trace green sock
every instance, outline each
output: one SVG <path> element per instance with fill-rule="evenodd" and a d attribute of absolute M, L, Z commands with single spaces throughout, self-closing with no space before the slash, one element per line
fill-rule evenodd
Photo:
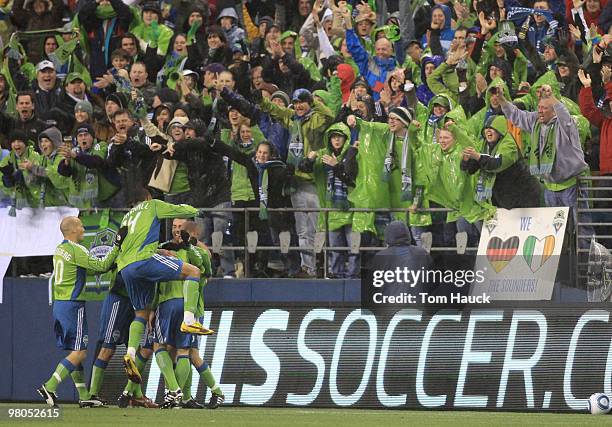
<path fill-rule="evenodd" d="M 94 363 L 91 376 L 90 393 L 91 395 L 98 396 L 100 390 L 103 383 L 104 378 L 105 370 L 108 364 L 108 362 L 98 358 Z"/>
<path fill-rule="evenodd" d="M 76 368 L 70 361 L 66 359 L 62 359 L 56 368 L 54 372 L 47 382 L 44 384 L 47 390 L 51 392 L 55 392 L 59 384 L 69 376 Z"/>
<path fill-rule="evenodd" d="M 203 364 L 196 368 L 201 378 L 204 379 L 206 386 L 210 388 L 212 392 L 216 394 L 223 395 L 222 391 L 217 384 L 215 379 L 207 363 L 205 361 Z"/>
<path fill-rule="evenodd" d="M 184 311 L 188 311 L 192 313 L 196 313 L 197 305 L 199 298 L 199 278 L 190 278 L 192 277 L 186 279 L 183 283 L 184 307 Z"/>
<path fill-rule="evenodd" d="M 191 391 L 192 381 L 192 373 L 191 364 L 189 368 L 189 373 L 187 379 L 183 388 L 182 387 L 183 393 L 183 401 L 187 401 L 191 399 L 192 397 Z"/>
<path fill-rule="evenodd" d="M 190 360 L 188 355 L 182 355 L 177 357 L 177 363 L 174 371 L 177 382 L 179 386 L 183 392 L 184 400 L 188 400 L 188 398 L 185 398 L 185 388 L 191 367 Z"/>
<path fill-rule="evenodd" d="M 133 355 L 138 348 L 143 335 L 145 330 L 146 321 L 140 317 L 136 317 L 130 325 L 129 331 L 128 346 L 128 354 L 130 353 L 130 349 L 134 349 Z M 138 359 L 135 356 L 134 359 Z"/>
<path fill-rule="evenodd" d="M 79 400 L 86 400 L 90 398 L 90 394 L 88 390 L 85 382 L 84 373 L 82 366 L 80 366 L 72 372 L 71 376 L 79 395 Z"/>
<path fill-rule="evenodd" d="M 179 389 L 179 385 L 178 384 L 174 373 L 172 361 L 168 352 L 164 349 L 160 349 L 155 352 L 155 358 L 165 380 L 166 387 L 172 391 Z"/>

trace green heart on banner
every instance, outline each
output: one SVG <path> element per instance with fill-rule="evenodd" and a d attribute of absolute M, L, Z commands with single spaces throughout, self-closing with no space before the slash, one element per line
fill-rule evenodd
<path fill-rule="evenodd" d="M 487 258 L 497 274 L 504 269 L 517 253 L 520 242 L 519 238 L 517 236 L 513 236 L 503 241 L 498 237 L 494 237 L 489 240 L 487 247 Z"/>
<path fill-rule="evenodd" d="M 541 239 L 534 236 L 530 236 L 525 240 L 523 248 L 523 256 L 527 264 L 534 273 L 538 271 L 546 262 L 550 258 L 554 251 L 555 245 L 555 238 L 552 234 Z"/>

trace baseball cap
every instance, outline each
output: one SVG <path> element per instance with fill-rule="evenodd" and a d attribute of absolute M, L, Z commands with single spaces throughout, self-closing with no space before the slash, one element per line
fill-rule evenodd
<path fill-rule="evenodd" d="M 55 66 L 54 66 L 53 62 L 52 62 L 48 60 L 43 60 L 38 63 L 36 67 L 36 72 L 39 72 L 44 70 L 48 68 L 55 70 Z"/>
<path fill-rule="evenodd" d="M 64 82 L 66 84 L 72 83 L 73 81 L 78 80 L 84 81 L 84 80 L 81 74 L 76 72 L 72 72 L 68 74 L 65 79 Z"/>
<path fill-rule="evenodd" d="M 92 125 L 88 123 L 84 123 L 80 125 L 79 125 L 76 130 L 74 134 L 76 136 L 82 133 L 87 133 L 91 135 L 91 136 L 95 136 L 95 132 Z"/>

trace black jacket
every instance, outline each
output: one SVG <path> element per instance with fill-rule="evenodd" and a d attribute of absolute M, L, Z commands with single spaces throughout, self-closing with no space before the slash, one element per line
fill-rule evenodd
<path fill-rule="evenodd" d="M 524 160 L 521 158 L 510 167 L 501 172 L 497 173 L 493 187 L 492 204 L 497 207 L 508 209 L 523 207 L 540 207 L 541 186 L 537 179 L 531 175 Z M 499 167 L 501 163 L 501 158 L 481 155 L 480 160 L 470 159 L 468 161 L 462 160 L 461 165 L 461 169 L 473 174 L 480 170 L 493 170 Z"/>
<path fill-rule="evenodd" d="M 0 134 L 5 135 L 8 137 L 13 130 L 21 130 L 25 132 L 28 137 L 28 139 L 34 142 L 36 147 L 38 146 L 38 136 L 41 132 L 49 127 L 45 122 L 38 118 L 35 112 L 31 118 L 26 121 L 22 121 L 20 118 L 15 119 L 8 115 L 0 112 Z"/>
<path fill-rule="evenodd" d="M 135 189 L 140 188 L 146 188 L 155 166 L 157 158 L 157 153 L 150 150 L 148 146 L 145 142 L 144 132 L 136 126 L 134 126 L 128 130 L 128 138 L 124 144 L 112 144 L 110 147 L 107 163 L 111 166 L 117 169 L 120 177 L 121 185 L 128 195 L 133 194 Z M 128 207 L 131 200 L 126 200 Z"/>
<path fill-rule="evenodd" d="M 167 155 L 167 158 L 185 162 L 188 169 L 188 179 L 192 194 L 192 203 L 195 207 L 204 208 L 211 208 L 223 203 L 231 201 L 231 183 L 229 178 L 227 166 L 222 156 L 212 149 L 203 139 L 198 138 L 196 139 L 187 139 L 176 143 L 174 146 L 175 154 L 171 157 Z"/>
<path fill-rule="evenodd" d="M 289 197 L 285 193 L 285 185 L 289 180 L 293 174 L 293 170 L 281 161 L 278 161 L 278 166 L 268 168 L 268 208 L 282 208 L 291 207 L 291 202 Z M 246 167 L 253 192 L 259 204 L 259 187 L 258 183 L 259 173 L 254 157 L 241 151 L 237 148 L 221 142 L 213 142 L 212 149 L 221 155 L 226 156 L 232 160 Z M 274 225 L 282 231 L 291 229 L 293 222 L 293 214 L 289 212 L 270 212 L 269 219 L 269 223 Z"/>

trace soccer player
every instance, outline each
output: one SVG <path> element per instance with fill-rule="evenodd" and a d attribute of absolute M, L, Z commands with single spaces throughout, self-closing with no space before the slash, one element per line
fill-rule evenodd
<path fill-rule="evenodd" d="M 84 238 L 84 228 L 79 217 L 66 217 L 61 221 L 60 229 L 64 237 L 63 241 L 57 248 L 53 257 L 54 273 L 53 280 L 53 313 L 55 321 L 55 328 L 58 347 L 71 351 L 57 366 L 50 378 L 36 390 L 50 406 L 57 406 L 57 399 L 56 391 L 59 384 L 70 375 L 79 393 L 79 406 L 84 407 L 91 407 L 102 406 L 102 402 L 95 396 L 91 396 L 85 384 L 82 363 L 86 357 L 86 347 L 88 342 L 86 313 L 83 294 L 87 272 L 105 272 L 110 269 L 117 256 L 122 241 L 127 231 L 124 227 L 117 233 L 112 250 L 101 260 L 90 254 L 86 248 L 79 244 Z"/>
<path fill-rule="evenodd" d="M 215 409 L 224 402 L 224 394 L 216 382 L 208 364 L 200 357 L 199 350 L 199 336 L 192 335 L 192 344 L 189 353 L 191 363 L 196 369 L 200 376 L 211 390 L 211 397 L 208 404 L 209 409 Z M 207 285 L 208 278 L 212 276 L 212 272 L 210 254 L 209 250 L 203 242 L 198 241 L 199 236 L 201 236 L 201 225 L 191 221 L 187 221 L 182 228 L 190 234 L 190 243 L 195 250 L 199 253 L 202 258 L 202 269 L 204 273 L 201 282 L 202 288 Z M 183 401 L 188 401 L 191 394 L 192 370 L 189 368 L 189 376 L 183 389 L 184 393 Z M 204 301 L 201 297 L 198 301 L 197 316 L 204 316 Z"/>
<path fill-rule="evenodd" d="M 183 321 L 180 326 L 181 332 L 203 335 L 215 332 L 202 326 L 196 319 L 194 313 L 197 306 L 200 271 L 197 267 L 176 258 L 157 254 L 159 242 L 160 220 L 168 218 L 191 218 L 198 215 L 199 211 L 188 205 L 175 205 L 158 200 L 153 200 L 147 189 L 140 189 L 135 196 L 139 203 L 124 216 L 121 227 L 126 226 L 128 231 L 117 259 L 118 268 L 125 282 L 131 302 L 135 311 L 135 317 L 130 326 L 127 352 L 124 358 L 124 366 L 129 379 L 138 384 L 143 380 L 135 361 L 137 349 L 144 331 L 155 291 L 156 282 L 181 281 L 180 285 L 183 289 L 185 297 Z"/>
<path fill-rule="evenodd" d="M 100 320 L 100 326 L 96 356 L 92 369 L 90 389 L 91 394 L 97 396 L 102 386 L 106 368 L 114 353 L 117 345 L 127 344 L 130 325 L 134 318 L 134 311 L 129 299 L 122 276 L 118 273 L 114 279 L 113 284 L 103 303 Z M 130 382 L 118 400 L 118 405 L 125 408 L 130 404 L 135 407 L 158 408 L 157 404 L 143 394 L 140 385 Z M 152 354 L 152 343 L 150 341 L 138 350 L 136 357 L 136 364 L 140 372 Z"/>
<path fill-rule="evenodd" d="M 180 406 L 186 409 L 200 409 L 204 407 L 191 397 L 191 377 L 192 373 L 190 361 L 195 360 L 194 366 L 206 380 L 207 385 L 214 386 L 215 382 L 207 366 L 198 355 L 197 348 L 193 348 L 195 335 L 180 333 L 179 326 L 184 304 L 182 287 L 170 282 L 163 282 L 158 285 L 156 320 L 155 330 L 156 334 L 155 355 L 169 390 L 165 397 L 163 407 L 171 407 Z M 208 252 L 199 247 L 190 244 L 190 233 L 186 230 L 190 229 L 195 233 L 199 232 L 194 229 L 195 223 L 181 219 L 174 219 L 172 227 L 173 239 L 160 247 L 165 250 L 173 251 L 179 259 L 190 262 L 200 268 L 204 277 L 200 280 L 199 295 L 196 316 L 204 316 L 202 290 L 206 283 L 206 278 L 212 274 Z M 223 401 L 222 391 L 217 387 L 213 387 L 216 396 L 210 401 Z M 172 371 L 172 360 L 171 353 L 175 356 L 176 368 Z M 191 356 L 194 349 L 197 356 L 194 360 Z M 182 396 L 182 401 L 177 398 Z"/>

